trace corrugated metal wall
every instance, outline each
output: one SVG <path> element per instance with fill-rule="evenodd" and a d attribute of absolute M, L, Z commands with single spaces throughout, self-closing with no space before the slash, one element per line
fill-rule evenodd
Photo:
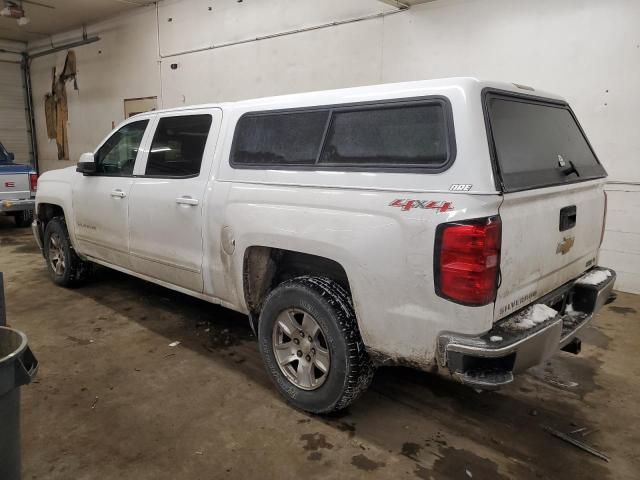
<path fill-rule="evenodd" d="M 33 164 L 33 160 L 30 147 L 27 117 L 25 107 L 25 92 L 20 64 L 0 62 L 0 142 L 5 146 L 7 150 L 14 153 L 16 163 Z"/>

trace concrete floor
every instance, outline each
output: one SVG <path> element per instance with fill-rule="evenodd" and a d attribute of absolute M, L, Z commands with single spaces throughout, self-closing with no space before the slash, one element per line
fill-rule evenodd
<path fill-rule="evenodd" d="M 476 393 L 441 376 L 402 369 L 380 369 L 369 392 L 344 415 L 327 418 L 309 416 L 283 404 L 263 369 L 256 343 L 243 316 L 103 268 L 89 286 L 73 290 L 56 287 L 48 279 L 44 263 L 28 230 L 15 229 L 9 219 L 0 217 L 0 269 L 5 275 L 8 321 L 27 334 L 41 365 L 36 383 L 22 389 L 23 479 L 111 479 L 322 478 L 519 479 L 558 478 L 637 479 L 640 468 L 640 355 L 640 297 L 621 293 L 614 305 L 605 308 L 585 337 L 582 356 L 559 353 L 550 362 L 518 378 L 514 384 L 497 393 Z M 548 434 L 542 424 L 566 432 L 585 427 L 594 432 L 581 439 L 610 456 L 609 464 Z"/>

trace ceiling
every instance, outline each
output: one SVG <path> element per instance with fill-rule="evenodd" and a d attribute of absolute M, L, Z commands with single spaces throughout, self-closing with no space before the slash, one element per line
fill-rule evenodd
<path fill-rule="evenodd" d="M 103 19 L 136 7 L 154 2 L 146 0 L 35 0 L 39 3 L 51 5 L 54 9 L 39 6 L 29 3 L 23 3 L 25 14 L 31 21 L 25 26 L 19 27 L 15 18 L 0 17 L 0 39 L 26 42 L 41 39 L 53 34 L 63 32 L 98 20 Z M 4 7 L 5 0 L 0 0 L 0 9 Z M 20 0 L 14 0 L 17 4 Z"/>

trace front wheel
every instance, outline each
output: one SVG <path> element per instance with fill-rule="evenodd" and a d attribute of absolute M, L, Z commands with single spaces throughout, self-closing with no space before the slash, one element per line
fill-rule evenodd
<path fill-rule="evenodd" d="M 65 222 L 63 217 L 57 217 L 50 220 L 46 225 L 43 242 L 44 254 L 47 261 L 47 266 L 51 279 L 58 285 L 68 287 L 76 286 L 83 282 L 88 277 L 91 270 L 91 264 L 80 259 L 73 249 L 69 237 Z"/>
<path fill-rule="evenodd" d="M 261 353 L 267 369 L 279 391 L 289 403 L 303 410 L 320 414 L 342 410 L 358 398 L 368 387 L 373 377 L 374 369 L 364 347 L 349 294 L 337 283 L 327 278 L 305 276 L 286 281 L 274 289 L 265 300 L 260 317 L 258 331 Z"/>

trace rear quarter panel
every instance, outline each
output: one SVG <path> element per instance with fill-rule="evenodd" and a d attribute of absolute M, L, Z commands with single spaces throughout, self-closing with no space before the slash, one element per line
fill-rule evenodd
<path fill-rule="evenodd" d="M 393 360 L 425 368 L 434 361 L 438 334 L 444 330 L 475 335 L 490 329 L 493 319 L 493 304 L 482 307 L 465 307 L 436 296 L 433 279 L 434 235 L 438 223 L 496 215 L 502 198 L 496 192 L 485 133 L 479 86 L 471 80 L 467 85 L 403 91 L 402 95 L 413 98 L 431 95 L 447 96 L 451 104 L 455 129 L 457 156 L 449 169 L 440 173 L 401 173 L 248 169 L 234 169 L 228 164 L 235 123 L 247 111 L 300 107 L 305 104 L 287 105 L 266 103 L 256 108 L 229 107 L 225 111 L 214 176 L 207 202 L 207 255 L 221 258 L 207 269 L 213 273 L 209 282 L 205 281 L 216 297 L 245 311 L 242 273 L 244 252 L 251 246 L 265 246 L 292 250 L 330 258 L 341 264 L 347 274 L 362 335 L 367 348 Z M 444 211 L 431 208 L 403 208 L 391 205 L 397 200 L 413 200 L 451 203 L 451 209 Z M 221 232 L 232 230 L 236 245 L 233 256 L 220 253 Z M 372 98 L 359 92 L 358 98 L 344 101 L 368 101 L 399 97 L 399 92 L 391 89 Z M 452 184 L 471 184 L 470 192 L 449 191 Z M 330 104 L 322 98 L 304 100 L 311 105 Z"/>
<path fill-rule="evenodd" d="M 362 336 L 367 347 L 395 360 L 425 366 L 434 358 L 437 335 L 444 330 L 472 334 L 489 330 L 493 317 L 493 304 L 482 307 L 463 307 L 435 295 L 433 275 L 434 235 L 437 224 L 466 218 L 487 216 L 497 213 L 499 197 L 442 193 L 413 194 L 417 200 L 451 203 L 452 209 L 444 212 L 434 209 L 413 208 L 406 210 L 390 205 L 396 200 L 406 198 L 406 192 L 375 192 L 363 190 L 261 185 L 234 184 L 230 186 L 222 222 L 233 229 L 237 252 L 228 266 L 236 288 L 235 301 L 242 300 L 243 251 L 252 246 L 266 246 L 302 252 L 333 259 L 342 265 L 347 274 Z"/>

